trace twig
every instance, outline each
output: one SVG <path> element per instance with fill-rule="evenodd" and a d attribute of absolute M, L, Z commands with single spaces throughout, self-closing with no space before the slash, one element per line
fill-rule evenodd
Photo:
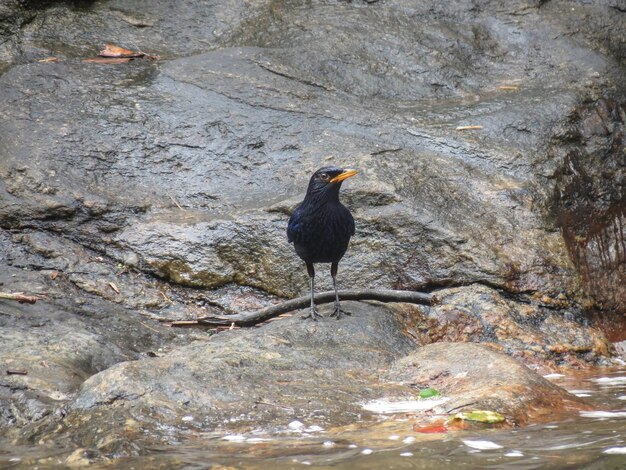
<path fill-rule="evenodd" d="M 172 201 L 180 210 L 185 211 L 186 211 L 176 200 L 173 196 L 168 194 L 169 197 Z"/>
<path fill-rule="evenodd" d="M 207 315 L 196 320 L 198 325 L 226 325 L 251 326 L 282 314 L 307 307 L 310 302 L 310 296 L 304 296 L 252 312 L 230 315 Z M 411 291 L 391 290 L 340 290 L 339 295 L 341 300 L 374 300 L 384 302 L 400 302 L 430 305 L 436 301 L 435 296 L 429 294 Z M 331 303 L 335 300 L 334 290 L 315 294 L 315 304 Z M 189 327 L 189 322 L 184 325 Z"/>
<path fill-rule="evenodd" d="M 22 293 L 8 293 L 0 292 L 0 299 L 14 300 L 20 303 L 28 303 L 33 304 L 37 302 L 37 298 L 33 296 L 25 295 Z"/>

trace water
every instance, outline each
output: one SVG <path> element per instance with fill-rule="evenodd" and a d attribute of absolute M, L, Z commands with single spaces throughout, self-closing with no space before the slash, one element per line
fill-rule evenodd
<path fill-rule="evenodd" d="M 340 469 L 539 469 L 626 469 L 626 368 L 619 370 L 597 370 L 592 373 L 548 377 L 552 381 L 587 400 L 593 407 L 592 411 L 576 413 L 553 422 L 537 424 L 517 429 L 476 429 L 438 434 L 420 434 L 412 430 L 413 419 L 386 418 L 376 425 L 365 427 L 352 426 L 328 430 L 302 428 L 302 432 L 273 436 L 262 433 L 230 436 L 205 434 L 189 437 L 192 443 L 149 449 L 146 456 L 111 460 L 99 460 L 91 468 L 153 469 L 166 468 L 203 469 L 297 469 L 310 467 Z M 31 448 L 0 449 L 0 468 L 57 468 L 68 460 L 68 450 L 39 446 Z M 76 462 L 87 454 L 77 451 L 73 457 Z"/>

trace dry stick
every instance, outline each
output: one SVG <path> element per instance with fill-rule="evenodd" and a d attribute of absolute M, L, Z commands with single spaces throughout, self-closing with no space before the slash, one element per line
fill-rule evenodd
<path fill-rule="evenodd" d="M 231 315 L 210 315 L 196 319 L 197 323 L 203 325 L 228 325 L 247 326 L 256 324 L 278 315 L 309 306 L 310 302 L 310 296 L 304 296 L 295 299 L 289 300 L 280 304 L 261 309 L 257 311 Z M 384 302 L 400 302 L 430 305 L 436 301 L 435 295 L 411 291 L 393 290 L 339 290 L 339 296 L 341 300 L 374 300 Z M 334 290 L 315 294 L 315 304 L 334 302 L 335 298 Z"/>
<path fill-rule="evenodd" d="M 32 304 L 36 303 L 37 299 L 36 297 L 32 296 L 25 295 L 21 293 L 8 293 L 0 292 L 0 299 L 14 300 L 20 303 L 28 303 Z"/>

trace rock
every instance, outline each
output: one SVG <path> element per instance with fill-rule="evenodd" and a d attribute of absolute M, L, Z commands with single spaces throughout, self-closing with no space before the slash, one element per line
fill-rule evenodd
<path fill-rule="evenodd" d="M 567 165 L 560 158 L 549 162 L 540 154 L 556 123 L 568 120 L 572 109 L 601 89 L 615 89 L 622 76 L 619 63 L 596 44 L 605 44 L 605 24 L 621 32 L 619 17 L 600 5 L 586 7 L 598 18 L 596 34 L 580 27 L 580 14 L 552 6 L 538 8 L 519 1 L 500 9 L 442 8 L 398 1 L 359 6 L 348 3 L 308 10 L 262 2 L 244 6 L 236 2 L 196 12 L 190 5 L 170 16 L 167 2 L 157 1 L 148 12 L 116 3 L 75 10 L 51 3 L 27 13 L 36 17 L 17 35 L 23 44 L 36 44 L 62 59 L 57 63 L 27 61 L 10 67 L 0 78 L 3 154 L 0 173 L 14 202 L 0 211 L 6 227 L 34 226 L 56 230 L 121 262 L 130 261 L 147 272 L 184 285 L 214 289 L 233 282 L 281 295 L 294 295 L 306 289 L 306 276 L 293 274 L 299 264 L 284 239 L 284 218 L 264 209 L 301 196 L 310 172 L 329 158 L 358 166 L 363 172 L 345 188 L 357 221 L 357 231 L 341 279 L 350 286 L 423 288 L 481 282 L 515 292 L 578 295 L 578 278 L 560 234 L 539 208 L 555 183 L 542 177 L 551 168 Z M 172 59 L 165 61 L 135 61 L 120 67 L 76 62 L 99 49 L 111 36 Z M 481 123 L 481 132 L 455 132 L 456 126 Z M 61 51 L 58 42 L 40 39 L 54 37 L 74 48 Z M 75 32 L 87 27 L 93 45 Z M 431 97 L 448 100 L 446 106 L 432 106 Z M 328 278 L 321 278 L 320 288 L 330 287 Z M 327 34 L 327 27 L 348 35 Z M 579 35 L 592 42 L 581 46 Z M 15 4 L 18 16 L 27 11 Z M 29 90 L 46 90 L 45 97 Z M 192 28 L 183 22 L 194 17 Z M 162 31 L 172 31 L 165 42 Z M 150 26 L 158 17 L 159 29 Z"/>
<path fill-rule="evenodd" d="M 623 271 L 623 168 L 625 15 L 602 1 L 422 2 L 391 0 L 383 2 L 219 2 L 148 2 L 101 1 L 71 2 L 7 0 L 0 7 L 0 280 L 3 289 L 43 295 L 35 306 L 3 305 L 1 359 L 28 371 L 28 375 L 4 377 L 0 393 L 0 427 L 16 440 L 82 447 L 66 463 L 96 462 L 108 452 L 124 455 L 142 452 L 141 439 L 170 443 L 190 430 L 249 429 L 254 419 L 268 426 L 286 426 L 297 418 L 305 427 L 369 419 L 356 401 L 413 392 L 408 387 L 380 382 L 385 369 L 415 348 L 406 332 L 428 351 L 433 341 L 486 341 L 537 368 L 609 364 L 614 352 L 606 340 L 622 341 Z M 340 268 L 339 286 L 437 291 L 443 302 L 430 308 L 350 304 L 366 321 L 314 325 L 283 319 L 257 330 L 220 333 L 168 329 L 153 319 L 194 319 L 203 314 L 256 309 L 307 291 L 307 275 L 285 238 L 286 222 L 314 169 L 331 162 L 360 168 L 341 196 L 356 217 L 357 232 Z M 160 57 L 119 64 L 84 63 L 110 42 Z M 299 416 L 281 407 L 252 403 L 258 390 L 297 409 Z M 296 388 L 297 402 L 280 394 L 283 382 Z M 319 268 L 319 289 L 331 288 L 329 273 Z M 308 356 L 284 343 L 284 337 L 306 349 Z M 323 342 L 302 336 L 321 331 Z M 304 377 L 296 361 L 314 370 Z M 347 327 L 355 339 L 338 335 Z M 230 387 L 214 389 L 217 378 Z M 521 424 L 518 407 L 510 411 Z M 155 433 L 145 438 L 142 426 Z"/>
<path fill-rule="evenodd" d="M 587 321 L 567 299 L 563 298 L 557 300 L 546 297 L 540 299 L 530 298 L 524 303 L 503 296 L 493 289 L 485 286 L 462 287 L 437 291 L 438 303 L 430 307 L 404 304 L 401 308 L 405 310 L 408 330 L 420 345 L 441 342 L 485 342 L 497 344 L 510 355 L 522 360 L 526 364 L 541 368 L 560 366 L 584 367 L 589 364 L 606 364 L 606 358 L 611 354 L 612 346 L 600 328 L 589 325 Z M 555 302 L 561 307 L 555 310 Z"/>
<path fill-rule="evenodd" d="M 485 345 L 470 343 L 442 343 L 426 345 L 394 363 L 384 378 L 395 383 L 410 384 L 416 388 L 433 387 L 450 400 L 445 403 L 446 410 L 484 410 L 495 411 L 505 416 L 509 424 L 522 425 L 539 420 L 554 419 L 557 414 L 575 410 L 590 409 L 584 401 L 545 379 L 514 359 Z"/>
<path fill-rule="evenodd" d="M 470 343 L 439 343 L 417 348 L 403 329 L 401 312 L 397 307 L 346 302 L 345 307 L 352 315 L 341 321 L 327 318 L 318 322 L 303 322 L 299 317 L 284 318 L 257 329 L 234 330 L 221 333 L 206 341 L 179 348 L 161 357 L 123 362 L 87 379 L 67 410 L 60 435 L 58 426 L 51 425 L 39 437 L 44 440 L 71 439 L 74 444 L 109 454 L 135 455 L 146 445 L 154 445 L 162 439 L 185 440 L 192 434 L 214 436 L 258 434 L 270 437 L 286 433 L 312 433 L 327 430 L 325 437 L 333 437 L 330 430 L 358 423 L 362 426 L 377 424 L 376 414 L 364 405 L 375 400 L 418 400 L 420 389 L 431 386 L 440 391 L 445 398 L 435 411 L 471 409 L 486 409 L 503 413 L 510 424 L 522 424 L 562 410 L 585 408 L 584 402 L 547 381 L 504 353 Z M 332 306 L 325 306 L 322 313 L 329 314 Z"/>
<path fill-rule="evenodd" d="M 273 322 L 260 329 L 233 330 L 214 336 L 209 340 L 180 348 L 165 356 L 144 360 L 124 362 L 86 380 L 63 421 L 74 441 L 108 452 L 130 451 L 126 445 L 129 433 L 141 440 L 150 434 L 160 439 L 158 429 L 168 428 L 171 438 L 180 439 L 190 431 L 218 431 L 223 434 L 245 432 L 259 427 L 273 433 L 290 429 L 289 424 L 296 419 L 308 427 L 317 426 L 324 428 L 371 419 L 371 415 L 360 405 L 389 389 L 375 379 L 391 362 L 415 349 L 415 345 L 403 331 L 394 309 L 347 301 L 344 306 L 352 315 L 344 322 L 328 318 L 318 322 L 303 321 L 297 316 Z M 130 421 L 138 423 L 136 433 L 127 426 Z M 42 439 L 53 439 L 52 435 L 44 434 Z M 321 313 L 330 313 L 328 306 Z M 105 442 L 101 436 L 109 436 Z"/>

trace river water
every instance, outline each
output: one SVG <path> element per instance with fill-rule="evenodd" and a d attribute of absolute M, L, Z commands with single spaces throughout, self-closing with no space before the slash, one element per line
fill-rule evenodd
<path fill-rule="evenodd" d="M 190 438 L 195 444 L 173 444 L 162 448 L 149 449 L 146 456 L 101 461 L 89 468 L 151 469 L 156 468 L 212 469 L 297 469 L 310 467 L 340 469 L 600 469 L 626 469 L 626 368 L 546 377 L 550 380 L 589 401 L 594 410 L 558 417 L 552 422 L 531 425 L 523 428 L 477 429 L 431 434 L 422 434 L 414 432 L 410 416 L 381 419 L 380 423 L 363 427 L 355 426 L 339 429 L 312 429 L 282 437 L 260 433 L 245 435 L 204 435 Z M 0 468 L 57 468 L 69 462 L 81 464 L 81 456 L 89 454 L 80 452 L 68 460 L 68 449 L 32 448 L 0 448 Z"/>

